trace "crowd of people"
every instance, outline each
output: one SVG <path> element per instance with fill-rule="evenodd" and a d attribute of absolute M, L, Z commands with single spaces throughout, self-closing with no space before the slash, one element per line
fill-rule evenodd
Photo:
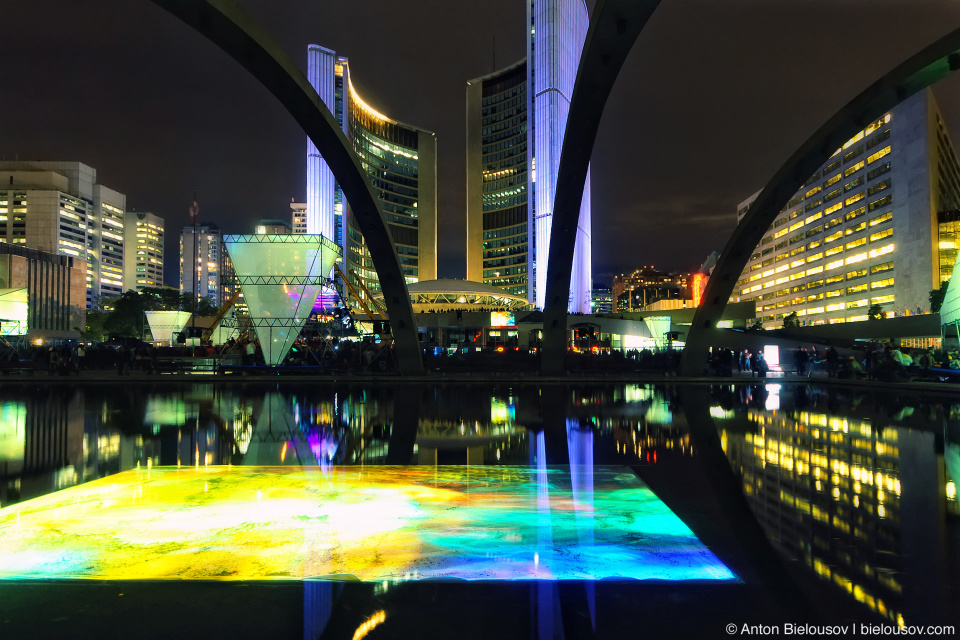
<path fill-rule="evenodd" d="M 834 347 L 803 346 L 789 351 L 787 357 L 782 358 L 781 369 L 785 374 L 794 373 L 799 376 L 807 376 L 820 372 L 830 378 L 847 379 L 867 379 L 889 381 L 903 380 L 912 376 L 922 379 L 934 379 L 939 372 L 960 370 L 960 354 L 956 351 L 900 347 L 896 341 L 869 342 L 864 350 L 843 355 Z M 743 375 L 766 377 L 770 369 L 762 351 L 755 353 L 746 348 L 736 351 L 726 348 L 715 349 L 711 361 L 711 373 L 724 376 Z"/>

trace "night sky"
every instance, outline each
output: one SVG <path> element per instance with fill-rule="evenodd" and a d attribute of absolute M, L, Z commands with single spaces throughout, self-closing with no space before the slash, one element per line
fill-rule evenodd
<path fill-rule="evenodd" d="M 882 74 L 960 24 L 960 3 L 946 0 L 664 0 L 632 51 L 604 114 L 592 164 L 594 282 L 609 283 L 612 274 L 651 264 L 664 269 L 695 270 L 711 250 L 720 250 L 735 224 L 736 205 L 763 185 L 795 149 L 831 115 Z M 4 159 L 81 161 L 98 169 L 98 182 L 126 194 L 128 209 L 153 212 L 167 219 L 168 283 L 176 285 L 176 241 L 196 189 L 203 219 L 218 223 L 227 233 L 250 233 L 259 218 L 289 218 L 289 201 L 305 199 L 305 136 L 276 101 L 230 58 L 148 0 L 5 0 L 0 5 L 0 154 Z M 388 116 L 438 133 L 440 277 L 464 277 L 465 81 L 521 59 L 525 46 L 524 0 L 415 0 L 407 1 L 241 0 L 240 4 L 258 18 L 295 61 L 305 66 L 307 44 L 318 43 L 349 57 L 355 86 L 367 103 Z M 954 77 L 934 89 L 955 141 L 960 140 L 960 79 Z"/>

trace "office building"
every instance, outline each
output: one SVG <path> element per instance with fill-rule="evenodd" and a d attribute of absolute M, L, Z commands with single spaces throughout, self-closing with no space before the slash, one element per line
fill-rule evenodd
<path fill-rule="evenodd" d="M 611 302 L 616 311 L 639 311 L 649 304 L 662 300 L 677 300 L 689 298 L 687 289 L 689 277 L 687 274 L 675 272 L 664 272 L 649 266 L 636 270 L 629 274 L 619 274 L 614 276 L 612 285 Z"/>
<path fill-rule="evenodd" d="M 434 133 L 396 121 L 378 112 L 363 101 L 352 85 L 348 59 L 320 46 L 310 45 L 308 49 L 308 79 L 339 123 L 367 171 L 396 249 L 404 276 L 408 282 L 437 279 L 437 194 L 436 137 Z M 307 140 L 307 180 L 306 225 L 308 234 L 320 234 L 334 241 L 342 249 L 344 271 L 352 281 L 359 281 L 372 293 L 381 289 L 365 242 L 338 185 L 312 142 Z"/>
<path fill-rule="evenodd" d="M 530 0 L 527 7 L 527 57 L 513 65 L 467 82 L 467 279 L 498 286 L 514 294 L 524 295 L 539 308 L 543 308 L 557 175 L 569 105 L 588 25 L 588 10 L 583 0 Z M 588 172 L 580 214 L 572 271 L 569 310 L 590 313 L 591 304 L 590 181 Z"/>
<path fill-rule="evenodd" d="M 99 299 L 120 296 L 123 292 L 125 195 L 96 183 L 96 169 L 78 162 L 48 161 L 0 161 L 0 242 L 23 245 L 29 248 L 87 260 L 87 308 L 97 305 Z"/>
<path fill-rule="evenodd" d="M 592 289 L 592 298 L 591 311 L 595 314 L 602 314 L 613 312 L 612 291 L 609 287 L 597 286 Z"/>
<path fill-rule="evenodd" d="M 950 276 L 956 249 L 955 212 L 960 201 L 960 166 L 933 94 L 928 88 L 909 98 L 855 135 L 811 176 L 780 213 L 752 255 L 735 288 L 732 300 L 755 302 L 757 315 L 766 328 L 780 328 L 784 317 L 796 312 L 799 322 L 809 325 L 867 320 L 874 305 L 887 317 L 924 313 L 929 309 L 929 292 Z M 738 207 L 739 219 L 746 213 L 756 194 Z"/>
<path fill-rule="evenodd" d="M 291 200 L 290 206 L 291 212 L 291 226 L 293 234 L 307 234 L 307 207 L 306 203 L 299 203 Z"/>
<path fill-rule="evenodd" d="M 141 291 L 145 288 L 163 288 L 164 247 L 164 219 L 152 213 L 145 212 L 127 211 L 124 217 L 124 245 L 126 249 L 124 260 L 124 291 L 132 290 Z"/>
<path fill-rule="evenodd" d="M 223 234 L 219 226 L 211 223 L 203 223 L 197 226 L 199 242 L 194 243 L 194 233 L 195 229 L 193 225 L 183 227 L 180 238 L 180 292 L 185 293 L 198 292 L 201 298 L 207 298 L 212 305 L 219 306 L 231 297 L 234 287 L 233 269 L 223 241 Z"/>

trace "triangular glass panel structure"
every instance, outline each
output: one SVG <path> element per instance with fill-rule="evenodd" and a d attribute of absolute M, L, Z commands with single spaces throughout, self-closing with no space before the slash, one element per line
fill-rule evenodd
<path fill-rule="evenodd" d="M 151 333 L 155 342 L 172 342 L 174 334 L 179 333 L 186 325 L 192 314 L 187 311 L 146 311 L 145 313 Z"/>
<path fill-rule="evenodd" d="M 325 237 L 318 235 L 234 235 L 223 238 L 237 275 L 237 283 L 242 291 L 267 365 L 276 366 L 282 362 L 310 314 L 314 303 L 323 286 L 329 283 L 329 276 L 340 253 L 338 247 Z"/>
<path fill-rule="evenodd" d="M 957 324 L 960 319 L 960 277 L 956 281 L 951 277 L 940 311 L 941 325 Z M 960 265 L 960 252 L 954 265 L 953 274 L 955 275 L 959 273 L 958 268 Z"/>
<path fill-rule="evenodd" d="M 671 318 L 668 316 L 652 316 L 643 318 L 645 324 L 658 348 L 663 348 L 667 345 L 666 333 L 670 330 L 671 324 Z"/>

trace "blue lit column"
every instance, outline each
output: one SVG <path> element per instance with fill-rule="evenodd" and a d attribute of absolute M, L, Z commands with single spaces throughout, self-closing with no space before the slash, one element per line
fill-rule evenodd
<path fill-rule="evenodd" d="M 557 176 L 570 102 L 588 26 L 588 12 L 584 0 L 531 0 L 529 17 L 528 54 L 533 63 L 529 65 L 532 124 L 531 147 L 535 161 L 535 172 L 531 172 L 532 212 L 531 231 L 534 243 L 536 264 L 534 290 L 536 307 L 543 308 L 545 300 L 547 269 Z M 585 187 L 579 225 L 584 232 L 578 230 L 571 286 L 572 296 L 570 310 L 589 312 L 589 293 L 591 276 L 589 239 L 590 208 L 589 189 Z"/>
<path fill-rule="evenodd" d="M 307 141 L 307 234 L 318 234 L 335 241 L 334 191 L 335 185 L 333 174 L 308 136 Z M 336 56 L 335 52 L 317 45 L 309 45 L 308 50 L 307 78 L 331 113 L 335 113 L 335 68 Z"/>

